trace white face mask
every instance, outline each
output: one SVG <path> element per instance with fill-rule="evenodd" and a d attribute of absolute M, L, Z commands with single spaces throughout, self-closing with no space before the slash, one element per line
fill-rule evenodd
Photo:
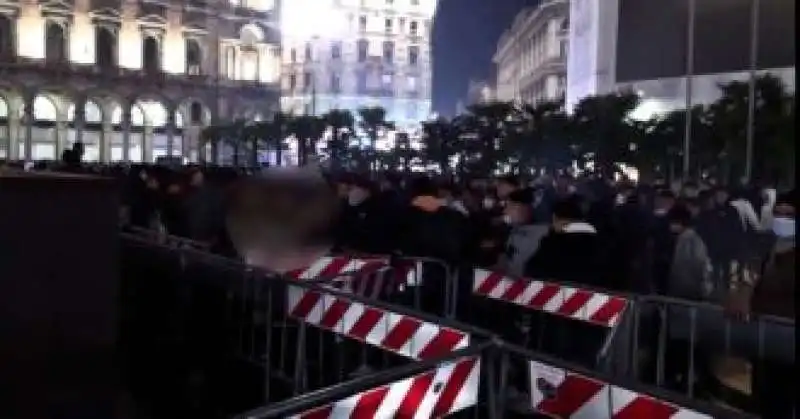
<path fill-rule="evenodd" d="M 654 212 L 656 216 L 662 216 L 666 215 L 668 211 L 667 210 L 666 208 L 659 208 L 654 210 Z"/>
<path fill-rule="evenodd" d="M 782 238 L 790 238 L 795 236 L 795 221 L 793 218 L 783 217 L 776 217 L 773 221 L 772 230 L 777 237 Z"/>
<path fill-rule="evenodd" d="M 493 199 L 489 198 L 485 198 L 483 201 L 483 205 L 484 209 L 491 209 L 494 207 L 495 203 L 495 202 Z"/>
<path fill-rule="evenodd" d="M 348 195 L 348 204 L 351 206 L 355 206 L 359 205 L 365 201 L 367 197 L 367 196 L 359 191 L 351 191 Z"/>
<path fill-rule="evenodd" d="M 502 218 L 504 224 L 508 225 L 512 225 L 514 224 L 513 220 L 511 216 L 507 214 L 504 214 Z"/>

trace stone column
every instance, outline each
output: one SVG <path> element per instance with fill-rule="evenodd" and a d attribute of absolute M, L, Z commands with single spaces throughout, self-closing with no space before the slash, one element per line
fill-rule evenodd
<path fill-rule="evenodd" d="M 104 162 L 111 162 L 112 158 L 112 147 L 111 142 L 113 137 L 113 130 L 111 122 L 110 117 L 111 116 L 104 112 L 101 124 L 100 138 L 99 139 L 101 146 L 101 160 Z"/>
<path fill-rule="evenodd" d="M 56 121 L 55 132 L 55 150 L 56 160 L 62 156 L 63 151 L 67 148 L 66 146 L 68 125 L 66 121 L 60 119 Z"/>
<path fill-rule="evenodd" d="M 167 140 L 167 145 L 168 151 L 167 156 L 172 157 L 174 148 L 175 124 L 175 109 L 169 108 L 165 128 L 165 133 Z"/>
<path fill-rule="evenodd" d="M 148 163 L 152 163 L 154 161 L 153 144 L 153 130 L 151 126 L 147 125 L 144 128 L 142 137 L 144 154 L 143 158 L 144 162 Z"/>
<path fill-rule="evenodd" d="M 122 156 L 124 162 L 130 162 L 130 151 L 131 117 L 131 109 L 130 104 L 125 104 L 122 109 L 121 121 L 122 135 L 122 141 L 123 151 Z"/>
<path fill-rule="evenodd" d="M 24 126 L 24 140 L 23 153 L 19 156 L 23 160 L 27 160 L 32 158 L 33 140 L 33 125 L 34 121 L 33 108 L 33 102 L 32 98 L 26 98 L 24 104 L 22 122 Z"/>

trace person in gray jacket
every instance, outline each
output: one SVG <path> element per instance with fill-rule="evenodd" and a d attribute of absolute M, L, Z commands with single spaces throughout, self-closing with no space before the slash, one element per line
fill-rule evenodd
<path fill-rule="evenodd" d="M 668 211 L 667 217 L 672 233 L 676 235 L 676 241 L 670 269 L 667 290 L 668 294 L 673 297 L 695 300 L 708 300 L 713 292 L 711 277 L 711 263 L 706 246 L 699 234 L 692 227 L 693 218 L 691 211 L 685 205 L 677 205 Z"/>
<path fill-rule="evenodd" d="M 530 189 L 520 189 L 508 194 L 503 216 L 504 222 L 511 228 L 504 252 L 499 259 L 497 269 L 514 276 L 523 276 L 526 263 L 538 249 L 540 241 L 549 231 L 549 223 L 534 224 L 533 215 L 534 192 Z"/>

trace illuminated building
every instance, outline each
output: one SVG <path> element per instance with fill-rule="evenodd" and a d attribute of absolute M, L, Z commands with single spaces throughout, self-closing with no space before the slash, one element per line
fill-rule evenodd
<path fill-rule="evenodd" d="M 795 78 L 795 0 L 722 0 L 663 0 L 655 8 L 653 0 L 571 0 L 567 92 L 567 108 L 572 109 L 583 97 L 620 91 L 635 91 L 642 97 L 642 104 L 633 117 L 645 119 L 676 109 L 685 109 L 687 104 L 709 104 L 720 97 L 719 85 L 735 80 L 744 81 L 749 79 L 754 4 L 758 6 L 756 25 L 757 54 L 755 69 L 758 74 L 768 73 L 783 80 L 790 90 L 794 90 Z M 689 67 L 690 29 L 694 20 L 692 42 L 693 58 Z M 688 8 L 693 4 L 693 14 Z"/>
<path fill-rule="evenodd" d="M 495 96 L 498 101 L 511 101 L 530 104 L 561 99 L 564 95 L 566 86 L 566 63 L 568 48 L 569 0 L 545 0 L 537 6 L 523 9 L 515 18 L 510 28 L 504 32 L 499 41 L 493 60 L 496 66 L 497 75 Z"/>
<path fill-rule="evenodd" d="M 332 109 L 349 109 L 356 115 L 359 107 L 380 106 L 387 110 L 387 119 L 395 122 L 399 129 L 412 130 L 429 117 L 431 110 L 431 28 L 438 0 L 293 0 L 283 4 L 281 16 L 283 50 L 282 109 L 295 114 L 322 114 Z"/>
<path fill-rule="evenodd" d="M 76 141 L 84 142 L 87 161 L 152 161 L 161 156 L 181 156 L 192 162 L 201 159 L 214 160 L 210 146 L 200 147 L 200 134 L 203 126 L 240 117 L 252 119 L 267 118 L 279 107 L 279 36 L 274 0 L 242 0 L 236 3 L 195 0 L 188 1 L 122 0 L 76 0 L 72 2 L 19 0 L 14 2 L 0 2 L 0 159 L 56 159 Z"/>

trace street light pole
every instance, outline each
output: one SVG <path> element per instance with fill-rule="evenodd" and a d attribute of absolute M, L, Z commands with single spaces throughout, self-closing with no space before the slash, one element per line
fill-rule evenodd
<path fill-rule="evenodd" d="M 750 29 L 751 33 L 750 42 L 748 99 L 748 108 L 746 138 L 746 153 L 745 172 L 744 177 L 747 182 L 751 181 L 753 160 L 754 135 L 756 99 L 757 65 L 759 46 L 759 18 L 760 0 L 751 0 L 751 21 Z"/>
<path fill-rule="evenodd" d="M 696 0 L 687 0 L 689 9 L 688 14 L 687 40 L 685 90 L 685 120 L 684 133 L 683 156 L 683 168 L 682 173 L 684 181 L 688 181 L 690 174 L 690 153 L 692 130 L 692 105 L 695 46 L 696 6 Z"/>

